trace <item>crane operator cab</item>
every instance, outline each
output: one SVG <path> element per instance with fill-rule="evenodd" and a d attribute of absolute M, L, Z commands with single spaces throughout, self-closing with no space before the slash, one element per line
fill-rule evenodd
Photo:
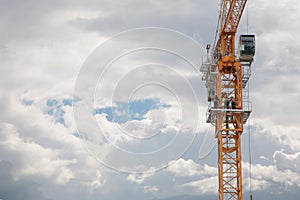
<path fill-rule="evenodd" d="M 255 35 L 248 35 L 242 34 L 244 35 L 240 35 L 239 42 L 239 60 L 243 62 L 252 62 L 255 54 Z"/>

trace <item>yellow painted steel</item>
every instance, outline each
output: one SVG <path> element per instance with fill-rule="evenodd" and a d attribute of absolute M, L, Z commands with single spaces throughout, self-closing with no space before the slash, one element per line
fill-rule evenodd
<path fill-rule="evenodd" d="M 236 108 L 241 110 L 241 112 L 236 112 L 224 111 L 216 114 L 216 136 L 218 140 L 218 154 L 219 194 L 219 200 L 242 200 L 242 166 L 241 143 L 240 138 L 243 131 L 243 118 L 242 85 L 242 68 L 241 63 L 236 60 L 235 53 L 235 36 L 240 19 L 247 1 L 245 0 L 223 0 L 222 5 L 222 15 L 221 24 L 219 28 L 219 37 L 213 52 L 213 56 L 215 59 L 219 59 L 217 63 L 218 70 L 218 74 L 216 82 L 216 94 L 219 99 L 225 100 L 233 96 Z"/>

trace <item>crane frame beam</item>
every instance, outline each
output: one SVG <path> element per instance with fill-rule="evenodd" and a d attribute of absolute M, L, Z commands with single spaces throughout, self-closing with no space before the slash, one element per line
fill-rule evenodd
<path fill-rule="evenodd" d="M 242 159 L 241 150 L 240 137 L 243 131 L 243 112 L 236 112 L 238 113 L 229 112 L 225 110 L 216 114 L 216 136 L 218 139 L 218 157 L 219 191 L 219 200 L 242 200 L 242 176 L 241 157 Z M 234 96 L 236 105 L 236 109 L 243 109 L 242 100 L 242 67 L 240 63 L 235 61 L 233 62 L 229 62 L 223 63 L 221 59 L 218 63 L 219 74 L 216 80 L 216 92 L 217 96 L 222 97 L 225 101 L 230 96 Z M 227 86 L 229 81 L 231 85 L 230 87 Z"/>
<path fill-rule="evenodd" d="M 215 136 L 218 140 L 218 164 L 219 186 L 218 192 L 219 196 L 219 200 L 242 200 L 242 165 L 241 142 L 241 136 L 243 132 L 243 125 L 247 120 L 251 112 L 249 109 L 249 102 L 245 101 L 245 111 L 243 107 L 243 100 L 247 100 L 243 94 L 243 90 L 250 76 L 248 71 L 245 75 L 245 62 L 240 62 L 236 59 L 235 50 L 235 38 L 238 26 L 247 1 L 248 0 L 222 0 L 222 6 L 220 15 L 221 19 L 220 27 L 218 29 L 216 38 L 218 38 L 213 50 L 212 58 L 207 55 L 207 59 L 202 64 L 200 71 L 203 72 L 203 80 L 205 80 L 210 104 L 207 114 L 207 122 L 215 125 Z M 247 65 L 250 69 L 252 58 Z M 209 51 L 209 44 L 206 49 Z M 213 107 L 211 106 L 213 102 Z"/>
<path fill-rule="evenodd" d="M 235 35 L 247 0 L 223 0 L 222 7 L 222 19 L 219 30 L 220 34 L 214 50 L 213 58 L 218 59 L 217 65 L 218 69 L 218 76 L 216 80 L 216 95 L 225 101 L 229 96 L 233 96 L 234 98 L 236 109 L 243 109 L 242 101 L 242 93 L 243 89 L 242 84 L 242 64 L 236 60 L 235 51 Z M 242 157 L 241 150 L 241 143 L 240 138 L 243 131 L 243 112 L 235 113 L 225 112 L 218 113 L 216 117 L 216 135 L 218 139 L 218 161 L 219 183 L 219 200 L 242 200 L 242 170 L 241 161 Z"/>
<path fill-rule="evenodd" d="M 214 48 L 214 58 L 218 57 L 217 56 L 217 53 L 222 53 L 220 54 L 224 55 L 228 54 L 234 56 L 234 42 L 235 34 L 247 1 L 248 0 L 223 0 L 222 7 L 222 19 L 219 30 L 220 30 L 220 37 L 219 37 L 215 47 Z"/>

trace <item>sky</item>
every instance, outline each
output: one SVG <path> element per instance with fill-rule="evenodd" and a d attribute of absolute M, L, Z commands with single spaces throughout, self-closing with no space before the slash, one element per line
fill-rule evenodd
<path fill-rule="evenodd" d="M 217 169 L 217 149 L 213 126 L 206 123 L 207 98 L 205 85 L 199 71 L 206 44 L 214 41 L 219 11 L 219 1 L 189 0 L 170 1 L 128 0 L 119 1 L 99 0 L 50 0 L 34 1 L 0 0 L 0 199 L 6 200 L 103 199 L 107 200 L 124 199 L 166 200 L 173 199 L 217 199 L 218 176 Z M 238 35 L 247 32 L 247 20 L 249 33 L 254 33 L 256 37 L 256 50 L 249 87 L 252 112 L 242 136 L 243 172 L 243 199 L 249 199 L 250 183 L 254 199 L 297 199 L 300 193 L 300 42 L 297 38 L 300 34 L 300 3 L 296 0 L 283 0 L 275 3 L 267 0 L 249 0 L 239 26 Z M 251 149 L 251 164 L 248 156 Z"/>

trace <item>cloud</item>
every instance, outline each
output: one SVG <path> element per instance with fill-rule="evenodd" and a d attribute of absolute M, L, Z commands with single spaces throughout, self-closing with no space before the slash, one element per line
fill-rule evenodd
<path fill-rule="evenodd" d="M 5 124 L 1 123 L 1 141 L 0 145 L 1 151 L 1 158 L 12 161 L 14 163 L 18 163 L 16 172 L 17 172 L 16 176 L 40 175 L 46 177 L 52 177 L 56 179 L 58 183 L 64 184 L 74 177 L 72 170 L 68 169 L 68 165 L 76 163 L 76 159 L 69 160 L 58 159 L 58 153 L 49 148 L 45 148 L 42 146 L 32 141 L 22 139 L 14 126 L 10 124 Z"/>
<path fill-rule="evenodd" d="M 252 165 L 254 179 L 262 180 L 268 182 L 267 185 L 279 184 L 281 187 L 285 188 L 295 186 L 299 187 L 300 183 L 300 175 L 297 173 L 290 170 L 280 170 L 276 168 L 276 167 L 272 165 L 268 166 L 265 166 L 258 164 L 253 166 Z"/>
<path fill-rule="evenodd" d="M 169 162 L 169 164 L 168 171 L 172 172 L 175 176 L 192 176 L 199 175 L 200 173 L 200 168 L 199 164 L 196 164 L 193 160 L 189 159 L 190 160 L 185 160 L 181 158 L 177 160 Z"/>
<path fill-rule="evenodd" d="M 244 188 L 243 186 L 244 191 L 250 191 L 249 185 L 251 180 L 251 190 L 252 192 L 261 191 L 267 191 L 265 190 L 270 189 L 272 184 L 266 180 L 262 179 L 258 179 L 252 178 L 250 179 L 249 177 L 245 177 L 243 178 L 243 182 Z"/>
<path fill-rule="evenodd" d="M 281 151 L 275 151 L 273 156 L 275 163 L 276 167 L 280 170 L 290 170 L 294 172 L 299 173 L 300 171 L 300 152 L 298 152 L 294 154 L 287 154 Z"/>
<path fill-rule="evenodd" d="M 49 200 L 51 199 L 44 195 L 44 194 L 39 184 L 32 180 L 28 180 L 24 179 L 18 180 L 14 179 L 12 173 L 12 165 L 11 163 L 7 161 L 1 160 L 0 163 L 0 198 L 2 199 L 29 200 L 35 200 L 39 199 L 44 200 Z"/>
<path fill-rule="evenodd" d="M 100 171 L 97 171 L 96 174 L 95 178 L 91 182 L 87 184 L 92 191 L 95 190 L 96 190 L 103 187 L 106 181 L 102 178 L 102 175 Z"/>
<path fill-rule="evenodd" d="M 218 184 L 218 180 L 217 176 L 215 176 L 213 177 L 201 179 L 197 181 L 195 181 L 183 184 L 182 186 L 185 187 L 192 187 L 196 189 L 196 191 L 200 193 L 200 194 L 211 193 L 217 193 Z"/>
<path fill-rule="evenodd" d="M 200 2 L 198 2 L 187 0 L 175 1 L 155 2 L 146 0 L 142 2 L 138 2 L 133 0 L 124 0 L 126 1 L 110 3 L 112 2 L 102 1 L 101 6 L 97 6 L 104 14 L 94 19 L 88 19 L 78 18 L 71 21 L 72 24 L 85 30 L 89 30 L 96 31 L 102 34 L 111 34 L 138 27 L 150 26 L 155 27 L 165 27 L 181 31 L 185 33 L 194 34 L 198 32 L 206 32 L 197 24 L 205 24 L 207 28 L 213 30 L 215 27 L 215 18 L 209 17 L 212 15 L 218 16 L 216 12 L 208 16 L 207 8 L 213 9 L 213 4 L 205 2 L 205 5 Z M 201 34 L 205 37 L 209 38 L 206 34 Z M 196 20 L 199 23 L 191 23 Z"/>
<path fill-rule="evenodd" d="M 134 183 L 140 184 L 144 182 L 146 178 L 150 177 L 150 176 L 154 175 L 154 173 L 149 172 L 147 173 L 132 173 L 127 176 L 127 180 Z"/>
<path fill-rule="evenodd" d="M 186 125 L 182 134 L 166 154 L 158 154 L 150 159 L 141 158 L 132 163 L 132 158 L 119 154 L 109 145 L 103 145 L 101 149 L 104 158 L 124 169 L 129 167 L 146 171 L 152 166 L 159 166 L 163 160 L 165 164 L 171 164 L 169 168 L 158 173 L 141 173 L 121 175 L 106 169 L 90 156 L 82 147 L 73 117 L 73 104 L 63 103 L 67 99 L 72 99 L 74 84 L 82 64 L 90 53 L 103 41 L 112 35 L 131 28 L 154 26 L 169 28 L 182 32 L 204 44 L 213 40 L 219 7 L 216 2 L 195 1 L 189 0 L 153 2 L 128 0 L 120 1 L 111 1 L 107 0 L 82 2 L 78 1 L 11 1 L 1 1 L 0 12 L 0 75 L 0 111 L 0 158 L 6 160 L 0 163 L 0 198 L 7 199 L 121 199 L 146 199 L 153 193 L 164 196 L 171 191 L 176 195 L 185 194 L 215 195 L 217 187 L 217 169 L 215 159 L 202 159 L 200 164 L 196 163 L 197 145 L 180 159 L 181 151 L 195 132 L 203 132 L 204 126 L 200 125 L 196 131 L 190 129 L 199 115 L 204 118 L 206 108 L 204 84 L 196 70 L 172 55 L 150 51 L 135 52 L 118 60 L 101 83 L 104 90 L 96 94 L 97 99 L 95 103 L 101 107 L 113 106 L 106 98 L 115 88 L 118 93 L 114 100 L 127 102 L 127 90 L 136 88 L 137 84 L 154 77 L 156 81 L 164 80 L 181 98 L 181 105 L 185 113 Z M 253 66 L 250 91 L 253 102 L 253 111 L 251 115 L 251 128 L 253 151 L 253 188 L 261 199 L 295 199 L 299 194 L 299 153 L 300 142 L 299 111 L 300 90 L 299 77 L 300 73 L 299 58 L 299 2 L 295 0 L 286 0 L 273 4 L 266 0 L 260 1 L 248 1 L 250 30 L 256 34 L 257 50 Z M 148 145 L 138 145 L 127 137 L 121 137 L 114 124 L 108 121 L 105 116 L 98 116 L 101 124 L 113 141 L 128 150 L 144 153 L 161 146 L 177 132 L 180 126 L 180 106 L 176 106 L 176 99 L 160 88 L 152 87 L 135 93 L 134 99 L 158 98 L 163 102 L 170 102 L 171 108 L 161 108 L 137 117 L 144 120 L 127 122 L 127 130 L 139 136 L 148 136 L 160 127 L 150 119 L 160 119 L 166 117 L 168 121 L 159 133 L 167 138 L 160 138 Z M 160 35 L 152 33 L 144 35 L 154 41 L 159 37 L 168 48 L 178 47 L 181 54 L 188 52 L 189 58 L 198 67 L 201 53 L 187 48 L 181 38 L 173 38 L 171 42 Z M 139 45 L 135 38 L 128 38 L 122 42 L 116 41 L 107 52 L 112 53 L 129 44 Z M 99 128 L 93 126 L 87 116 L 82 116 L 82 121 L 86 122 L 88 131 L 94 131 L 99 136 Z M 176 71 L 148 64 L 150 61 L 168 64 Z M 183 79 L 189 83 L 196 93 L 196 101 Z M 129 75 L 122 77 L 135 67 L 146 63 L 144 67 L 135 70 Z M 245 13 L 239 31 L 246 30 Z M 135 129 L 143 125 L 148 128 L 145 132 Z M 243 154 L 247 153 L 246 143 L 242 143 Z M 52 107 L 46 104 L 50 101 L 57 101 Z M 244 181 L 247 185 L 250 180 L 245 175 Z M 196 197 L 183 196 L 192 199 Z M 243 142 L 247 140 L 243 135 Z M 90 74 L 85 78 L 89 80 Z"/>
<path fill-rule="evenodd" d="M 144 186 L 144 190 L 146 193 L 151 192 L 156 192 L 160 190 L 155 186 Z"/>

